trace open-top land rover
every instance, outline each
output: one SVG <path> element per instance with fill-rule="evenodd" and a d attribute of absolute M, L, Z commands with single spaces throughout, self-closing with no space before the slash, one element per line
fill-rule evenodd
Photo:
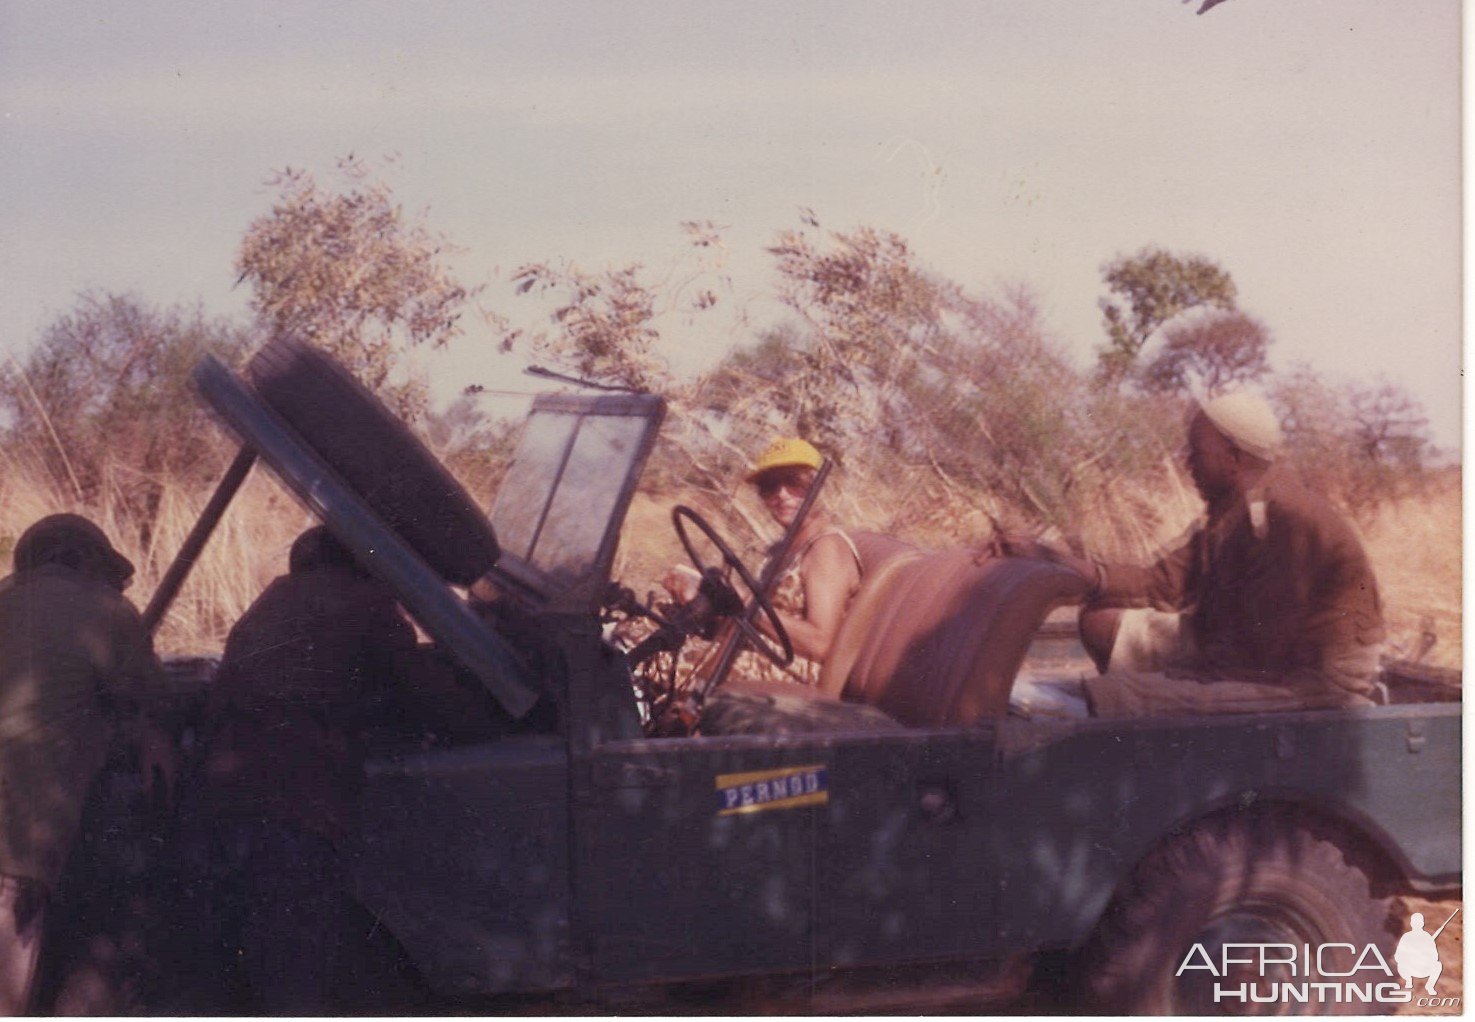
<path fill-rule="evenodd" d="M 1039 669 L 1041 626 L 1052 609 L 1081 596 L 1077 578 L 1052 564 L 919 550 L 877 537 L 883 568 L 867 575 L 825 672 L 843 672 L 842 698 L 729 676 L 672 686 L 672 649 L 705 626 L 641 605 L 610 574 L 624 518 L 664 414 L 657 395 L 549 395 L 537 399 L 498 499 L 486 514 L 372 398 L 311 349 L 275 342 L 240 375 L 208 360 L 195 377 L 202 394 L 244 450 L 150 612 L 156 621 L 252 459 L 260 459 L 388 585 L 431 641 L 427 661 L 455 678 L 470 707 L 450 729 L 407 720 L 375 734 L 352 864 L 355 890 L 431 992 L 450 1003 L 532 993 L 587 1010 L 664 988 L 721 1011 L 997 1007 L 1044 954 L 1095 1008 L 1132 1012 L 1241 1010 L 1266 989 L 1299 1010 L 1385 1010 L 1394 987 L 1392 897 L 1406 890 L 1445 895 L 1461 885 L 1459 688 L 1388 675 L 1389 704 L 1365 710 L 1121 721 L 1090 718 L 1076 682 Z M 729 551 L 708 556 L 710 525 L 686 509 L 675 516 L 714 599 L 744 635 L 763 608 L 762 587 Z M 742 733 L 708 734 L 699 718 L 723 700 L 744 706 Z M 623 621 L 655 613 L 637 657 L 612 637 Z M 1239 963 L 1249 946 L 1275 949 L 1266 968 Z"/>

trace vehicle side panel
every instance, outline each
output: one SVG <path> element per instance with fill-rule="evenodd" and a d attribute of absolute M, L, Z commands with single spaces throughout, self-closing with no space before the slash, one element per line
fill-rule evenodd
<path fill-rule="evenodd" d="M 1458 821 L 1460 810 L 1460 707 L 1425 707 L 1208 719 L 1169 719 L 1065 725 L 1013 722 L 1001 725 L 1002 774 L 991 812 L 1010 823 L 995 833 L 999 843 L 986 856 L 999 870 L 1001 923 L 1017 948 L 1076 945 L 1088 936 L 1113 892 L 1148 851 L 1166 835 L 1209 813 L 1237 806 L 1249 810 L 1272 802 L 1303 806 L 1308 814 L 1342 819 L 1380 845 L 1413 881 L 1430 888 L 1458 884 L 1461 866 Z"/>
<path fill-rule="evenodd" d="M 996 764 L 991 728 L 948 731 L 620 742 L 599 748 L 590 760 L 595 796 L 579 818 L 580 837 L 591 844 L 586 861 L 601 864 L 604 875 L 587 918 L 596 929 L 596 973 L 606 982 L 986 956 L 1001 949 L 996 908 L 997 878 L 986 862 L 991 832 L 1004 825 L 987 812 Z M 773 795 L 758 786 L 800 767 L 819 773 L 818 800 L 802 805 L 762 804 Z M 750 797 L 757 803 L 733 813 L 732 802 Z"/>
<path fill-rule="evenodd" d="M 830 967 L 987 956 L 1001 950 L 997 875 L 988 862 L 998 829 L 1009 826 L 990 811 L 991 793 L 999 784 L 993 727 L 901 734 L 838 742 L 834 754 L 833 793 L 816 849 L 821 896 L 817 908 L 817 960 Z"/>
<path fill-rule="evenodd" d="M 362 901 L 395 935 L 435 992 L 447 996 L 465 996 L 513 990 L 559 988 L 573 983 L 574 963 L 570 934 L 567 746 L 558 736 L 508 736 L 478 747 L 415 754 L 368 764 L 361 844 L 352 851 L 355 886 Z"/>
<path fill-rule="evenodd" d="M 613 741 L 593 751 L 583 765 L 586 772 L 576 812 L 582 862 L 598 874 L 580 885 L 581 917 L 588 925 L 594 975 L 604 983 L 631 983 L 733 973 L 803 970 L 812 964 L 816 832 L 824 826 L 822 798 L 832 763 L 827 753 L 811 747 L 736 740 Z M 765 775 L 763 799 L 768 800 L 779 775 L 795 790 L 790 807 L 726 813 L 726 791 L 749 787 L 750 800 L 758 780 L 749 775 Z"/>

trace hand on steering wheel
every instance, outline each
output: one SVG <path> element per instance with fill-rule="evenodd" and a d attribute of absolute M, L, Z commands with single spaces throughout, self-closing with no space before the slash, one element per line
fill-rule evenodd
<path fill-rule="evenodd" d="M 792 664 L 794 654 L 791 641 L 773 606 L 750 571 L 707 521 L 689 507 L 678 505 L 672 512 L 673 524 L 684 549 L 696 570 L 705 578 L 715 572 L 726 583 L 729 569 L 736 572 L 749 596 L 748 608 L 734 619 L 740 631 L 754 649 L 779 666 Z M 686 529 L 688 521 L 716 547 L 722 558 L 721 571 L 706 565 L 697 551 Z M 763 612 L 773 633 L 772 640 L 752 623 L 752 609 Z"/>

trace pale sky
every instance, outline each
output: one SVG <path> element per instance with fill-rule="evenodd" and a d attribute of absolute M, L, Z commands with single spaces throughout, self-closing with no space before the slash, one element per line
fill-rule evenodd
<path fill-rule="evenodd" d="M 765 246 L 807 206 L 831 229 L 870 225 L 902 233 L 926 265 L 976 290 L 1023 282 L 1038 294 L 1049 330 L 1085 367 L 1100 339 L 1101 264 L 1150 244 L 1211 257 L 1234 276 L 1242 306 L 1273 330 L 1272 364 L 1402 383 L 1424 402 L 1441 445 L 1458 445 L 1461 386 L 1460 7 L 1456 0 L 1230 0 L 1197 17 L 1198 0 L 985 0 L 958 3 L 640 2 L 241 3 L 0 3 L 0 346 L 20 351 L 85 288 L 134 293 L 157 304 L 200 301 L 209 312 L 244 314 L 246 293 L 233 287 L 232 261 L 246 225 L 269 206 L 268 173 L 290 163 L 327 177 L 337 156 L 400 154 L 387 179 L 401 199 L 466 250 L 455 265 L 469 283 L 490 282 L 483 304 L 517 315 L 506 274 L 523 262 L 566 257 L 589 269 L 635 260 L 663 268 L 679 253 L 683 219 L 729 224 L 730 269 L 740 299 L 772 288 Z M 488 334 L 474 323 L 450 353 L 427 361 L 441 395 L 470 382 L 532 386 L 490 355 Z M 666 343 L 677 362 L 710 360 L 732 333 L 673 325 Z"/>

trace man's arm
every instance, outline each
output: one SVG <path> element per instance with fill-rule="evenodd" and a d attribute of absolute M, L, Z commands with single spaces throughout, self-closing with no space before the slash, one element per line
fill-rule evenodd
<path fill-rule="evenodd" d="M 112 610 L 109 650 L 109 662 L 99 665 L 109 694 L 119 705 L 138 710 L 149 709 L 168 694 L 166 677 L 155 653 L 152 639 L 136 609 L 119 595 Z"/>
<path fill-rule="evenodd" d="M 1149 606 L 1166 611 L 1182 611 L 1190 602 L 1190 578 L 1203 532 L 1195 527 L 1168 548 L 1158 560 L 1145 566 L 1118 564 L 1100 566 L 1101 578 L 1092 601 L 1096 606 Z"/>
<path fill-rule="evenodd" d="M 1028 537 L 1009 535 L 997 537 L 980 552 L 978 560 L 980 564 L 992 557 L 1019 557 L 1046 560 L 1072 570 L 1091 585 L 1084 601 L 1094 606 L 1133 606 L 1150 605 L 1165 610 L 1182 610 L 1187 602 L 1188 581 L 1195 558 L 1196 544 L 1200 542 L 1201 530 L 1195 526 L 1169 548 L 1168 552 L 1152 564 L 1144 566 L 1120 564 L 1109 565 L 1075 555 L 1065 548 Z"/>

